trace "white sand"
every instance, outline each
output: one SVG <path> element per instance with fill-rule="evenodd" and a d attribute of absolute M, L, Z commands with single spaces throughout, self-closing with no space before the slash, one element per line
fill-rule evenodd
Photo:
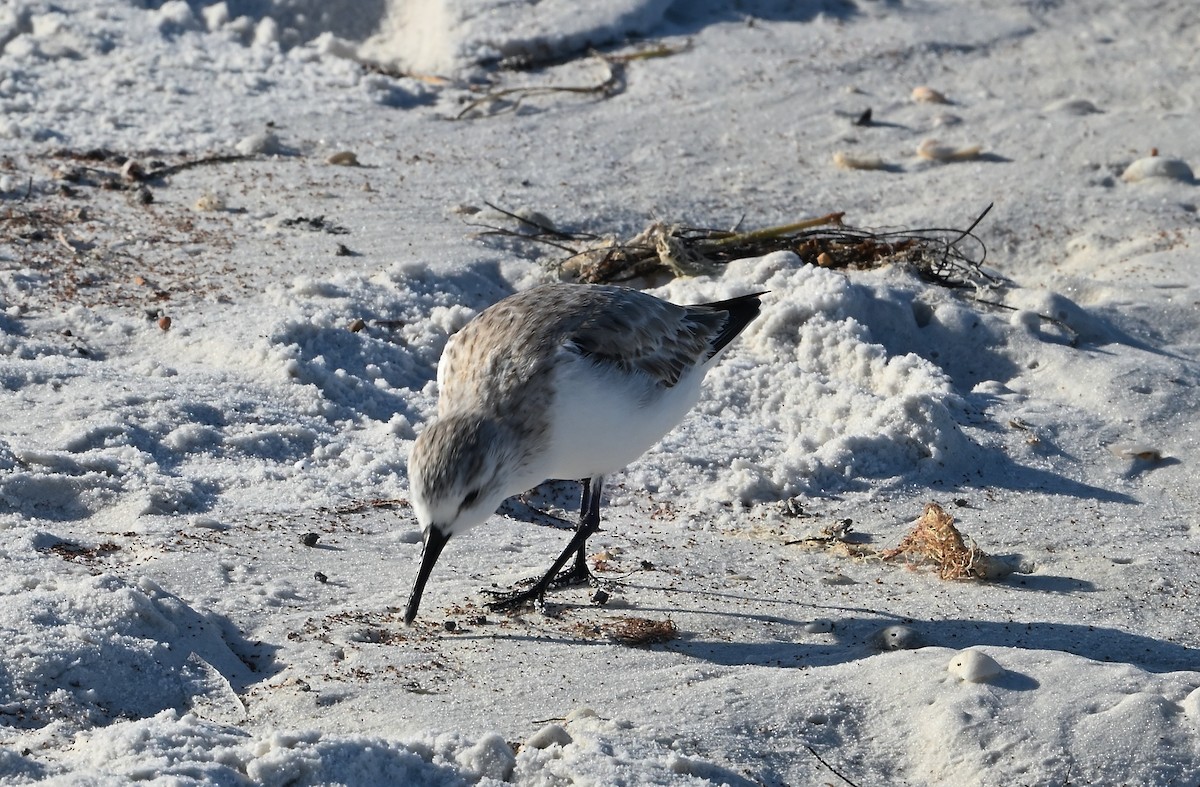
<path fill-rule="evenodd" d="M 0 783 L 123 784 L 682 784 L 1195 785 L 1200 779 L 1200 547 L 1197 193 L 1200 17 L 1190 3 L 708 2 L 505 3 L 500 0 L 168 3 L 149 9 L 116 0 L 10 0 L 0 11 L 0 707 Z M 551 616 L 484 614 L 482 588 L 538 573 L 560 549 L 565 533 L 502 515 L 447 547 L 413 629 L 399 622 L 421 543 L 405 498 L 405 456 L 435 402 L 434 369 L 446 336 L 503 294 L 549 279 L 556 250 L 475 238 L 484 202 L 540 212 L 565 229 L 631 236 L 653 219 L 699 226 L 770 226 L 838 210 L 859 227 L 965 226 L 994 201 L 978 232 L 1005 287 L 980 295 L 1016 310 L 989 307 L 897 268 L 835 274 L 785 253 L 730 264 L 723 277 L 674 281 L 655 293 L 685 303 L 769 288 L 762 315 L 713 373 L 697 413 L 612 484 L 595 550 L 608 550 L 614 599 L 598 608 L 581 588 L 554 594 Z M 959 580 L 790 544 L 845 519 L 872 548 L 895 546 L 929 500 L 941 502 L 979 546 L 1020 570 L 1001 582 Z M 597 85 L 609 71 L 578 51 L 595 44 L 633 52 L 632 36 L 687 51 L 628 63 L 618 93 L 528 96 L 515 111 L 453 122 L 481 86 Z M 149 205 L 131 189 L 104 189 L 130 156 L 144 167 L 242 151 L 252 158 L 196 166 L 148 184 Z M 675 621 L 680 638 L 642 649 L 615 643 L 604 632 L 623 616 Z M 574 484 L 544 486 L 527 502 L 571 516 Z M 917 156 L 926 139 L 983 155 L 946 164 Z M 561 60 L 540 72 L 493 71 L 495 58 Z M 875 171 L 836 168 L 835 152 L 887 165 Z M 364 58 L 425 77 L 394 77 L 363 68 Z M 941 92 L 948 104 L 913 101 L 919 85 Z M 354 152 L 360 168 L 325 163 L 337 151 Z"/>

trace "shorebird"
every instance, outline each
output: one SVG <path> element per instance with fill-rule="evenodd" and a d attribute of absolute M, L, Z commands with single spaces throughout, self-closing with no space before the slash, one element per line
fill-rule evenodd
<path fill-rule="evenodd" d="M 633 289 L 605 285 L 549 284 L 509 296 L 479 314 L 449 340 L 438 365 L 438 418 L 419 434 L 409 458 L 410 499 L 423 533 L 423 555 L 403 619 L 413 621 L 431 572 L 449 539 L 485 522 L 505 499 L 550 479 L 578 479 L 582 481 L 581 517 L 570 541 L 548 571 L 529 588 L 501 595 L 488 606 L 505 610 L 531 601 L 540 606 L 549 587 L 589 579 L 585 541 L 599 529 L 602 479 L 630 464 L 676 426 L 699 399 L 701 382 L 726 347 L 759 314 L 761 292 L 714 303 L 680 306 Z M 562 570 L 574 554 L 573 567 Z"/>

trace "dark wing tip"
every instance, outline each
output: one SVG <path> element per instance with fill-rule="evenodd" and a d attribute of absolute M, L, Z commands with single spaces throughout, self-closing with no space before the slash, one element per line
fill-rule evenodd
<path fill-rule="evenodd" d="M 711 342 L 711 353 L 710 357 L 718 353 L 744 330 L 747 325 L 760 313 L 761 305 L 760 297 L 769 291 L 761 291 L 721 301 L 701 304 L 697 304 L 695 308 L 723 312 L 728 315 L 724 326 Z"/>

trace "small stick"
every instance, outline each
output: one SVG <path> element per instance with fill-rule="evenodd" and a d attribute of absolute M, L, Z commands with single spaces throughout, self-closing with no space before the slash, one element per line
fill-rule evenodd
<path fill-rule="evenodd" d="M 993 208 L 995 203 L 990 203 L 985 208 L 966 230 L 962 231 L 959 236 L 952 242 L 948 245 L 953 246 L 959 242 L 964 238 L 972 234 L 973 231 Z"/>
<path fill-rule="evenodd" d="M 524 98 L 562 92 L 584 94 L 612 94 L 621 91 L 617 88 L 622 84 L 623 69 L 621 63 L 612 61 L 606 58 L 600 59 L 608 67 L 609 75 L 605 80 L 595 85 L 587 86 L 525 86 L 492 91 L 469 103 L 453 118 L 460 121 L 469 113 L 487 103 L 502 98 L 513 96 L 517 97 L 508 111 L 515 110 Z M 501 114 L 501 112 L 495 112 L 491 114 Z"/>
<path fill-rule="evenodd" d="M 145 179 L 155 179 L 165 177 L 194 167 L 208 164 L 225 163 L 247 159 L 251 156 L 237 154 L 212 156 L 183 162 L 174 165 L 166 166 L 152 170 L 146 173 Z"/>
<path fill-rule="evenodd" d="M 835 212 L 795 223 L 734 234 L 717 239 L 704 241 L 704 245 L 711 247 L 720 248 L 767 239 L 776 238 L 800 231 L 829 224 L 840 224 L 845 212 Z"/>
<path fill-rule="evenodd" d="M 521 223 L 529 226 L 543 233 L 566 239 L 572 237 L 555 229 L 541 224 L 526 217 L 509 211 L 499 207 L 485 200 L 484 204 L 502 214 Z M 589 239 L 594 238 L 594 236 L 585 236 Z"/>
<path fill-rule="evenodd" d="M 578 250 L 560 243 L 554 242 L 547 237 L 542 235 L 525 235 L 507 229 L 494 227 L 482 224 L 473 224 L 469 223 L 468 226 L 481 227 L 488 231 L 478 233 L 477 237 L 496 235 L 516 238 L 522 240 L 526 240 L 551 246 L 570 253 L 573 257 L 582 253 Z"/>
<path fill-rule="evenodd" d="M 687 51 L 692 47 L 690 39 L 681 46 L 674 47 L 664 44 L 644 50 L 626 54 L 613 55 L 597 54 L 611 63 L 627 63 L 637 60 L 652 59 L 672 56 Z"/>

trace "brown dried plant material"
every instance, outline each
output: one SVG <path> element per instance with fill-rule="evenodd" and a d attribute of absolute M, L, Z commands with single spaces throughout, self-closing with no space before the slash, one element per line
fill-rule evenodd
<path fill-rule="evenodd" d="M 747 231 L 709 229 L 655 222 L 627 241 L 588 232 L 569 232 L 533 224 L 517 213 L 486 203 L 488 207 L 523 224 L 519 230 L 483 224 L 479 236 L 538 243 L 569 252 L 570 256 L 555 263 L 561 277 L 583 283 L 626 283 L 642 279 L 652 283 L 664 277 L 714 275 L 726 264 L 783 250 L 791 251 L 805 261 L 834 269 L 865 270 L 892 264 L 913 268 L 925 280 L 948 287 L 987 288 L 1000 280 L 982 269 L 987 250 L 974 230 L 992 208 L 990 204 L 965 230 L 931 227 L 879 232 L 843 225 L 843 213 L 837 212 L 788 224 Z"/>
<path fill-rule="evenodd" d="M 615 641 L 628 646 L 635 647 L 666 642 L 679 637 L 677 626 L 669 619 L 660 621 L 636 617 L 622 617 L 603 627 L 604 632 L 607 636 Z"/>
<path fill-rule="evenodd" d="M 978 548 L 973 541 L 968 545 L 967 541 L 955 526 L 953 518 L 936 503 L 931 502 L 926 504 L 924 511 L 910 532 L 897 547 L 878 553 L 882 559 L 888 560 L 903 556 L 913 564 L 933 564 L 942 579 L 976 578 L 994 579 L 1009 573 L 1004 565 Z"/>

